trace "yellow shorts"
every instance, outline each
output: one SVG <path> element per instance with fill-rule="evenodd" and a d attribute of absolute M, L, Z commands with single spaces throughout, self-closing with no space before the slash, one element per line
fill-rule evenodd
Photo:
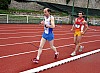
<path fill-rule="evenodd" d="M 75 31 L 74 36 L 81 36 L 81 31 Z"/>

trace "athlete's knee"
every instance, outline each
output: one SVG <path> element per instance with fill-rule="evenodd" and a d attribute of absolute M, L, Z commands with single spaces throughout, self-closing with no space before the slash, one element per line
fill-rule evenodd
<path fill-rule="evenodd" d="M 78 46 L 80 46 L 80 43 L 75 44 Z"/>
<path fill-rule="evenodd" d="M 77 42 L 75 40 L 74 44 L 77 45 Z"/>
<path fill-rule="evenodd" d="M 55 47 L 53 46 L 49 46 L 53 49 L 55 49 Z"/>
<path fill-rule="evenodd" d="M 80 42 L 78 41 L 73 44 L 78 45 L 79 45 Z"/>
<path fill-rule="evenodd" d="M 75 41 L 74 44 L 76 45 L 80 42 L 77 41 Z"/>
<path fill-rule="evenodd" d="M 76 40 L 78 41 L 75 43 L 79 44 L 80 42 L 80 40 Z"/>
<path fill-rule="evenodd" d="M 51 46 L 49 47 L 53 49 L 53 46 Z"/>
<path fill-rule="evenodd" d="M 39 46 L 39 49 L 42 50 L 43 46 Z"/>

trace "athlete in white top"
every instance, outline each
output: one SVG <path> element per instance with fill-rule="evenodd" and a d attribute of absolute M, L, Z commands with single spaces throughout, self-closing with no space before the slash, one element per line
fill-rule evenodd
<path fill-rule="evenodd" d="M 53 58 L 57 59 L 59 54 L 54 46 L 54 39 L 53 28 L 55 28 L 54 17 L 51 15 L 50 14 L 51 10 L 49 8 L 45 8 L 44 11 L 44 21 L 41 21 L 41 24 L 44 25 L 44 32 L 41 39 L 40 45 L 38 51 L 37 57 L 32 60 L 34 63 L 39 63 L 40 56 L 42 52 L 42 49 L 46 41 L 49 41 L 50 45 L 50 47 L 54 50 L 55 54 L 55 57 Z"/>

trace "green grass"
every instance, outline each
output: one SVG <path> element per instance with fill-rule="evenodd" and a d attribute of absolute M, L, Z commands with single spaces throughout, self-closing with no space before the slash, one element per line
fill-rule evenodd
<path fill-rule="evenodd" d="M 0 14 L 9 14 L 8 10 L 0 10 Z"/>
<path fill-rule="evenodd" d="M 21 8 L 21 10 L 13 8 L 13 9 L 4 10 L 0 10 L 0 14 L 12 14 L 14 12 L 20 12 L 33 13 L 43 13 L 41 11 L 39 12 L 40 11 L 28 10 L 22 10 Z"/>
<path fill-rule="evenodd" d="M 43 16 L 43 11 L 39 11 L 29 10 L 25 10 L 21 9 L 21 10 L 14 8 L 6 10 L 0 10 L 0 14 L 13 14 L 14 12 L 18 12 L 22 13 L 20 12 L 25 13 L 29 13 L 38 14 L 42 14 Z M 52 13 L 50 14 L 60 16 L 64 16 L 69 15 L 67 13 L 57 12 L 52 11 Z"/>
<path fill-rule="evenodd" d="M 88 16 L 88 18 L 100 18 L 100 16 Z"/>

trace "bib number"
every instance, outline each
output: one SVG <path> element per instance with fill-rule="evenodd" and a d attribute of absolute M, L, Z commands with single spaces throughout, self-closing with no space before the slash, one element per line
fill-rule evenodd
<path fill-rule="evenodd" d="M 49 28 L 46 28 L 45 26 L 45 33 L 48 34 L 49 32 Z"/>
<path fill-rule="evenodd" d="M 80 25 L 76 24 L 75 25 L 76 28 L 80 28 Z"/>

